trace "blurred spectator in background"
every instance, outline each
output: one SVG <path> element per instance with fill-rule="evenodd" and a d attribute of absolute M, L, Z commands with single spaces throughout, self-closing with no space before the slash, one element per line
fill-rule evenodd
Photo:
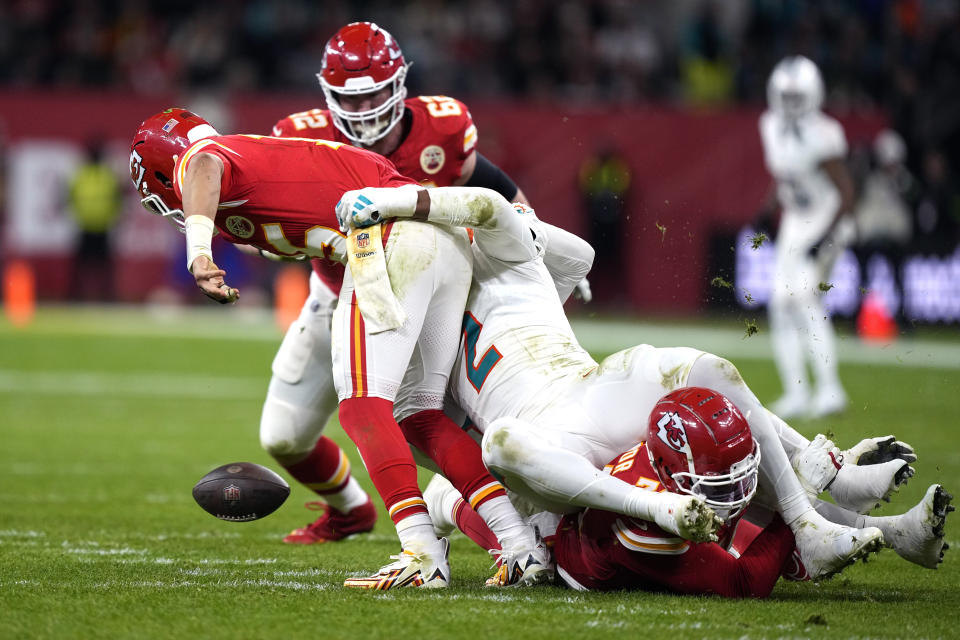
<path fill-rule="evenodd" d="M 113 299 L 113 281 L 112 256 L 109 238 L 109 232 L 121 211 L 123 194 L 120 181 L 111 167 L 104 161 L 102 143 L 94 137 L 88 144 L 86 159 L 69 181 L 68 204 L 79 231 L 79 236 L 75 257 L 71 290 L 77 299 L 108 301 Z"/>
<path fill-rule="evenodd" d="M 875 137 L 872 147 L 872 167 L 864 180 L 859 199 L 854 212 L 857 230 L 854 250 L 860 267 L 862 288 L 873 290 L 876 260 L 888 259 L 894 288 L 892 306 L 887 311 L 896 318 L 901 326 L 905 325 L 901 313 L 903 292 L 901 268 L 904 255 L 913 233 L 912 205 L 916 198 L 917 184 L 906 165 L 906 145 L 902 137 L 895 131 L 886 128 Z"/>
<path fill-rule="evenodd" d="M 704 3 L 690 24 L 684 36 L 684 50 L 682 54 L 682 69 L 684 84 L 684 94 L 689 103 L 696 105 L 723 103 L 729 101 L 732 96 L 733 82 L 733 69 L 727 57 L 725 37 L 721 30 L 716 13 L 716 7 L 711 3 Z"/>
<path fill-rule="evenodd" d="M 591 284 L 595 300 L 600 304 L 622 302 L 622 294 L 617 293 L 624 276 L 623 247 L 622 237 L 625 205 L 631 181 L 631 171 L 625 160 L 611 143 L 605 143 L 585 159 L 579 170 L 579 186 L 589 222 L 589 241 L 595 250 L 596 255 L 591 273 Z"/>

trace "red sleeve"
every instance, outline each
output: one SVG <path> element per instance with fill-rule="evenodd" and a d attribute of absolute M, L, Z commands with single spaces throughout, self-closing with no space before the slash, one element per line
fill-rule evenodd
<path fill-rule="evenodd" d="M 220 201 L 226 201 L 231 199 L 230 195 L 233 184 L 233 160 L 231 156 L 232 150 L 209 139 L 199 141 L 187 149 L 178 160 L 174 168 L 174 175 L 173 184 L 175 192 L 182 202 L 182 183 L 190 163 L 199 153 L 210 153 L 220 158 L 223 163 L 223 173 L 221 178 Z"/>
<path fill-rule="evenodd" d="M 795 543 L 792 533 L 780 517 L 776 516 L 738 559 L 715 543 L 694 544 L 682 555 L 667 556 L 633 553 L 626 559 L 624 568 L 636 575 L 646 584 L 657 585 L 677 593 L 700 595 L 712 594 L 733 598 L 764 598 L 770 595 L 785 563 L 792 553 Z"/>

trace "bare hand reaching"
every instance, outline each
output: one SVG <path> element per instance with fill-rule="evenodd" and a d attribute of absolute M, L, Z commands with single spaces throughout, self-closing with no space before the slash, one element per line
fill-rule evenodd
<path fill-rule="evenodd" d="M 239 291 L 228 286 L 224 281 L 225 271 L 221 269 L 207 256 L 201 255 L 195 259 L 191 268 L 197 285 L 206 296 L 222 304 L 236 303 L 239 297 Z"/>

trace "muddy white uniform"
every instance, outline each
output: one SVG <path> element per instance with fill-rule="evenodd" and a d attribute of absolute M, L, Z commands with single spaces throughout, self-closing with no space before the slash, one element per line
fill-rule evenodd
<path fill-rule="evenodd" d="M 576 282 L 590 268 L 592 253 L 588 245 L 571 234 L 533 219 L 531 212 L 522 214 L 538 239 L 499 237 L 492 240 L 483 230 L 475 229 L 474 276 L 464 316 L 463 339 L 451 387 L 454 398 L 480 432 L 501 417 L 513 417 L 550 429 L 556 445 L 578 452 L 600 469 L 624 443 L 631 446 L 644 436 L 646 425 L 634 408 L 638 403 L 651 406 L 669 390 L 684 385 L 692 364 L 703 353 L 690 348 L 658 349 L 644 344 L 612 355 L 599 365 L 577 342 L 560 302 L 568 296 L 572 287 L 561 283 L 559 292 L 539 253 L 545 243 L 547 252 L 557 252 L 556 244 L 563 243 L 563 252 L 570 256 L 567 274 L 556 274 L 560 282 Z"/>
<path fill-rule="evenodd" d="M 781 445 L 773 417 L 760 404 L 731 363 L 712 354 L 688 347 L 658 348 L 643 344 L 613 354 L 599 364 L 579 345 L 564 314 L 562 302 L 592 263 L 592 251 L 583 240 L 536 220 L 530 212 L 520 214 L 523 225 L 499 224 L 493 232 L 475 227 L 473 279 L 464 316 L 463 339 L 451 383 L 451 393 L 481 433 L 485 464 L 512 489 L 539 508 L 561 513 L 592 505 L 625 514 L 630 504 L 620 504 L 599 473 L 608 460 L 647 437 L 647 417 L 659 398 L 676 388 L 693 385 L 716 389 L 741 407 L 764 454 L 761 463 L 761 483 L 786 502 L 806 500 Z M 547 253 L 569 255 L 565 270 L 548 272 L 541 257 L 543 244 Z"/>

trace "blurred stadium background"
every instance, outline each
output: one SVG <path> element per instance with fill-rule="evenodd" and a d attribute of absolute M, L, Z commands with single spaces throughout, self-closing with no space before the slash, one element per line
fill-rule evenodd
<path fill-rule="evenodd" d="M 579 339 L 598 358 L 633 344 L 692 345 L 732 358 L 763 402 L 780 392 L 763 307 L 771 283 L 772 243 L 752 246 L 769 186 L 757 126 L 770 69 L 785 54 L 804 53 L 820 65 L 827 87 L 826 110 L 841 120 L 851 146 L 850 165 L 861 189 L 874 167 L 873 144 L 879 131 L 895 129 L 906 143 L 901 195 L 909 213 L 908 238 L 884 250 L 848 251 L 831 278 L 828 305 L 840 320 L 838 354 L 851 407 L 840 417 L 797 423 L 804 435 L 830 431 L 847 447 L 862 437 L 895 433 L 918 448 L 918 476 L 880 514 L 900 513 L 919 500 L 928 484 L 941 481 L 955 493 L 960 467 L 955 426 L 960 389 L 960 0 L 474 0 L 366 1 L 0 0 L 0 262 L 4 295 L 0 335 L 0 636 L 13 638 L 172 637 L 328 637 L 476 636 L 476 621 L 509 621 L 511 638 L 555 637 L 559 628 L 585 638 L 630 633 L 653 637 L 955 637 L 960 585 L 954 549 L 937 573 L 906 565 L 892 551 L 823 585 L 780 583 L 770 602 L 736 601 L 649 594 L 577 594 L 552 588 L 491 594 L 479 586 L 489 574 L 489 556 L 460 538 L 454 542 L 456 594 L 397 594 L 373 599 L 338 587 L 344 578 L 396 552 L 396 536 L 383 509 L 376 530 L 348 544 L 303 548 L 278 543 L 281 535 L 309 519 L 301 504 L 314 495 L 297 485 L 285 507 L 263 521 L 239 526 L 209 518 L 190 499 L 190 486 L 212 467 L 243 458 L 276 467 L 257 442 L 258 421 L 280 332 L 272 320 L 273 305 L 300 310 L 307 265 L 271 263 L 216 244 L 214 252 L 244 295 L 236 308 L 219 307 L 199 294 L 184 267 L 183 237 L 141 208 L 128 176 L 130 138 L 143 118 L 175 103 L 193 109 L 227 133 L 268 133 L 279 118 L 324 104 L 316 77 L 325 40 L 349 20 L 373 20 L 396 35 L 411 66 L 409 94 L 450 94 L 468 103 L 479 131 L 478 150 L 515 177 L 542 217 L 590 239 L 597 249 L 593 303 L 568 305 Z M 108 226 L 110 266 L 79 260 L 85 235 L 71 207 L 71 188 L 90 153 L 103 152 L 122 192 L 115 219 L 87 222 L 89 234 Z M 874 293 L 891 316 L 902 308 L 900 338 L 880 348 L 855 338 L 856 318 L 865 293 Z M 325 432 L 347 449 L 361 484 L 372 490 L 355 450 L 337 424 Z M 955 523 L 947 525 L 947 542 L 960 549 Z M 903 291 L 891 276 L 895 263 L 903 266 Z"/>
<path fill-rule="evenodd" d="M 772 254 L 769 243 L 755 251 L 746 243 L 769 187 L 756 124 L 764 105 L 766 79 L 774 63 L 788 53 L 804 53 L 820 65 L 828 88 L 826 110 L 841 119 L 851 146 L 851 165 L 861 186 L 871 170 L 874 137 L 884 128 L 896 129 L 907 145 L 904 198 L 912 215 L 909 242 L 860 263 L 850 251 L 835 271 L 827 303 L 838 317 L 855 317 L 864 291 L 875 291 L 890 311 L 901 308 L 914 322 L 955 324 L 960 318 L 960 191 L 954 174 L 960 169 L 960 9 L 954 0 L 841 0 L 825 3 L 794 0 L 550 1 L 401 2 L 262 0 L 206 3 L 16 0 L 0 3 L 0 127 L 2 258 L 8 278 L 28 265 L 40 303 L 98 300 L 205 305 L 182 266 L 182 238 L 141 210 L 127 178 L 128 143 L 142 118 L 172 103 L 187 106 L 209 118 L 221 132 L 267 133 L 286 114 L 323 105 L 316 77 L 325 40 L 340 26 L 355 19 L 372 19 L 393 32 L 413 64 L 407 84 L 411 95 L 450 94 L 468 103 L 479 129 L 479 150 L 515 178 L 543 217 L 589 238 L 599 253 L 594 275 L 595 305 L 573 313 L 700 315 L 709 312 L 741 313 L 767 299 Z M 122 185 L 125 200 L 109 231 L 113 267 L 107 273 L 88 268 L 75 259 L 81 234 L 70 210 L 70 181 L 94 146 L 106 153 Z M 278 267 L 217 246 L 218 258 L 245 294 L 240 306 L 270 306 Z M 898 291 L 891 276 L 894 264 L 903 264 L 903 291 Z"/>

